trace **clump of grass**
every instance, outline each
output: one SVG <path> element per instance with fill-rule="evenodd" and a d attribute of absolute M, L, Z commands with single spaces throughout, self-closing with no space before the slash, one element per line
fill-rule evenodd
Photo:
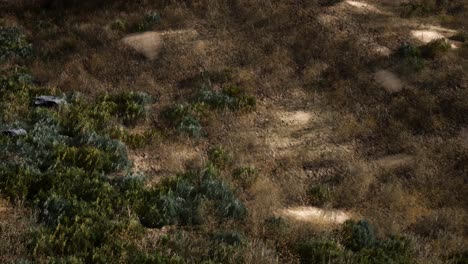
<path fill-rule="evenodd" d="M 312 205 L 318 206 L 322 206 L 328 202 L 330 202 L 332 198 L 331 189 L 327 186 L 318 185 L 314 185 L 309 188 L 309 189 L 307 193 L 309 201 Z"/>
<path fill-rule="evenodd" d="M 468 34 L 464 32 L 460 32 L 455 35 L 450 37 L 449 39 L 455 41 L 463 42 L 467 42 L 468 40 Z"/>
<path fill-rule="evenodd" d="M 148 105 L 152 100 L 150 96 L 145 93 L 137 92 L 123 92 L 121 93 L 113 94 L 101 96 L 98 100 L 100 102 L 108 105 L 111 107 L 110 112 L 111 114 L 119 116 L 123 120 L 124 124 L 133 125 L 145 118 L 147 114 L 148 110 Z"/>
<path fill-rule="evenodd" d="M 434 58 L 450 50 L 451 46 L 449 42 L 445 39 L 437 39 L 430 42 L 421 48 L 422 55 L 426 58 Z"/>
<path fill-rule="evenodd" d="M 202 202 L 206 200 L 214 202 L 216 210 L 221 218 L 239 219 L 243 219 L 247 212 L 245 207 L 235 196 L 229 186 L 219 179 L 217 169 L 211 166 L 208 166 L 199 171 L 189 172 L 167 181 L 163 183 L 155 189 L 148 191 L 139 209 L 139 215 L 142 222 L 146 227 L 155 228 L 159 228 L 163 226 L 176 224 L 183 225 L 195 225 L 203 222 L 203 218 L 200 213 Z"/>
<path fill-rule="evenodd" d="M 236 86 L 232 86 L 220 92 L 218 92 L 211 90 L 205 90 L 201 91 L 196 101 L 206 104 L 214 109 L 225 109 L 227 108 L 233 110 L 247 109 L 251 109 L 255 107 L 256 103 L 255 97 L 247 95 L 245 93 L 242 89 Z"/>
<path fill-rule="evenodd" d="M 255 168 L 249 167 L 242 167 L 234 169 L 234 170 L 232 174 L 233 178 L 239 185 L 245 189 L 250 187 L 257 180 L 258 176 L 258 174 Z"/>
<path fill-rule="evenodd" d="M 318 1 L 321 6 L 332 6 L 343 2 L 343 0 L 320 0 Z"/>
<path fill-rule="evenodd" d="M 203 135 L 202 126 L 200 121 L 201 115 L 201 110 L 193 105 L 185 104 L 180 104 L 171 107 L 162 112 L 162 116 L 165 121 L 171 126 L 175 128 L 179 133 L 185 134 L 192 137 L 199 137 Z"/>
<path fill-rule="evenodd" d="M 301 263 L 305 264 L 322 263 L 329 263 L 335 261 L 344 255 L 342 250 L 337 243 L 324 239 L 312 239 L 312 240 L 299 244 L 297 251 L 300 257 Z"/>
<path fill-rule="evenodd" d="M 349 220 L 343 226 L 342 231 L 342 242 L 345 246 L 347 248 L 353 251 L 358 251 L 366 248 L 370 248 L 374 246 L 376 242 L 376 237 L 375 233 L 374 228 L 370 223 L 366 221 L 362 221 L 356 222 Z"/>
<path fill-rule="evenodd" d="M 232 162 L 232 158 L 230 154 L 224 149 L 220 146 L 218 146 L 211 148 L 208 152 L 209 160 L 212 164 L 219 168 L 224 168 L 228 166 Z"/>
<path fill-rule="evenodd" d="M 435 11 L 435 6 L 431 5 L 428 1 L 418 1 L 414 2 L 402 3 L 400 6 L 400 16 L 404 18 L 428 16 L 434 14 L 436 10 Z"/>
<path fill-rule="evenodd" d="M 1 62 L 12 57 L 25 58 L 32 55 L 32 46 L 27 40 L 25 35 L 21 29 L 14 27 L 0 27 L 0 62 Z"/>

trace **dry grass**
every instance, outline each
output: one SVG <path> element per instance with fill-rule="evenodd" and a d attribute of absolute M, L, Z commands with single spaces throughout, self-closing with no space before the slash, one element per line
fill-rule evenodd
<path fill-rule="evenodd" d="M 241 194 L 251 212 L 246 223 L 239 225 L 253 240 L 246 252 L 247 263 L 258 263 L 262 260 L 277 261 L 275 250 L 279 252 L 280 262 L 296 262 L 291 246 L 304 233 L 312 236 L 320 232 L 311 227 L 291 227 L 288 234 L 270 234 L 278 230 L 265 230 L 265 220 L 273 215 L 274 208 L 308 204 L 307 192 L 311 184 L 329 186 L 333 197 L 325 204 L 330 207 L 346 208 L 367 219 L 377 226 L 380 235 L 405 233 L 415 237 L 419 249 L 418 257 L 421 263 L 442 263 L 448 254 L 466 251 L 466 196 L 467 151 L 455 137 L 468 120 L 464 113 L 468 110 L 467 91 L 467 48 L 449 51 L 431 59 L 421 59 L 423 67 L 417 69 L 397 56 L 376 57 L 371 48 L 376 44 L 383 45 L 396 52 L 402 42 L 417 43 L 410 35 L 416 24 L 395 17 L 350 12 L 345 3 L 320 8 L 314 1 L 243 0 L 231 1 L 198 0 L 194 1 L 148 1 L 139 3 L 115 4 L 104 13 L 91 9 L 85 12 L 78 8 L 67 10 L 60 17 L 55 9 L 43 12 L 33 9 L 20 13 L 0 11 L 7 24 L 24 24 L 40 56 L 30 62 L 32 73 L 41 84 L 55 86 L 64 92 L 78 91 L 91 96 L 106 91 L 138 90 L 147 92 L 158 99 L 152 109 L 156 129 L 165 129 L 156 117 L 164 107 L 187 100 L 197 87 L 183 87 L 182 82 L 204 71 L 232 70 L 234 83 L 246 88 L 258 97 L 257 109 L 251 113 L 216 112 L 207 118 L 206 137 L 195 140 L 166 134 L 162 141 L 135 151 L 137 167 L 146 170 L 156 184 L 160 179 L 190 168 L 197 168 L 207 160 L 206 153 L 211 145 L 222 145 L 234 155 L 237 166 L 255 167 L 259 174 L 257 181 Z M 142 13 L 154 9 L 160 10 L 162 21 L 154 30 L 195 29 L 197 34 L 163 38 L 161 50 L 156 60 L 148 60 L 120 42 L 127 32 L 112 30 L 109 26 L 117 19 L 131 23 L 138 20 Z M 380 70 L 390 71 L 398 76 L 404 84 L 388 92 L 374 81 L 374 73 Z M 316 112 L 312 120 L 298 127 L 281 123 L 280 112 Z M 462 14 L 445 13 L 420 19 L 425 22 L 443 21 L 445 25 L 462 28 L 465 24 Z M 401 154 L 417 157 L 413 165 L 384 168 L 376 163 L 383 158 Z M 8 229 L 5 238 L 14 242 L 0 252 L 8 252 L 23 241 L 16 236 L 30 220 Z M 395 12 L 398 3 L 391 1 L 371 1 Z M 4 224 L 9 226 L 16 219 L 13 215 Z M 285 143 L 282 150 L 270 142 Z M 24 247 L 18 247 L 17 254 L 24 255 Z"/>

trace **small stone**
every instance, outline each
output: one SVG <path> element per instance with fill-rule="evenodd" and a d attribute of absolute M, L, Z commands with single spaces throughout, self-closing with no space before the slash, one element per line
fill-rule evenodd
<path fill-rule="evenodd" d="M 47 107 L 55 107 L 61 105 L 66 104 L 66 100 L 65 99 L 53 96 L 46 96 L 42 95 L 44 96 L 39 96 L 35 99 L 34 103 L 36 106 Z"/>
<path fill-rule="evenodd" d="M 27 131 L 25 129 L 19 128 L 21 129 L 9 129 L 2 131 L 2 134 L 8 136 L 14 137 L 15 136 L 23 136 L 27 135 Z"/>

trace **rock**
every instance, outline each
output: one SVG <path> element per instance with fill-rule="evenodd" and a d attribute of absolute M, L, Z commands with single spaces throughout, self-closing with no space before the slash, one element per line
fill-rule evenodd
<path fill-rule="evenodd" d="M 35 102 L 34 100 L 34 105 L 42 107 L 55 107 L 61 105 L 66 104 L 66 100 L 65 99 L 54 96 L 43 96 L 45 95 L 36 97 Z"/>
<path fill-rule="evenodd" d="M 8 136 L 14 137 L 15 136 L 23 136 L 27 135 L 27 131 L 21 128 L 17 129 L 9 129 L 2 131 L 2 134 Z"/>

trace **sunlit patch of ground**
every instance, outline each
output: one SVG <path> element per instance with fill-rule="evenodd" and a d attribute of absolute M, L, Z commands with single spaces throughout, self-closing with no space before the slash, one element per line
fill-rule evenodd
<path fill-rule="evenodd" d="M 383 87 L 387 92 L 392 93 L 398 92 L 402 90 L 404 87 L 404 83 L 393 73 L 387 70 L 380 70 L 376 72 L 374 77 L 377 83 Z"/>
<path fill-rule="evenodd" d="M 281 216 L 293 220 L 304 222 L 313 222 L 327 224 L 342 224 L 347 220 L 351 219 L 351 214 L 341 210 L 323 209 L 315 207 L 292 207 L 279 210 L 278 213 Z"/>

